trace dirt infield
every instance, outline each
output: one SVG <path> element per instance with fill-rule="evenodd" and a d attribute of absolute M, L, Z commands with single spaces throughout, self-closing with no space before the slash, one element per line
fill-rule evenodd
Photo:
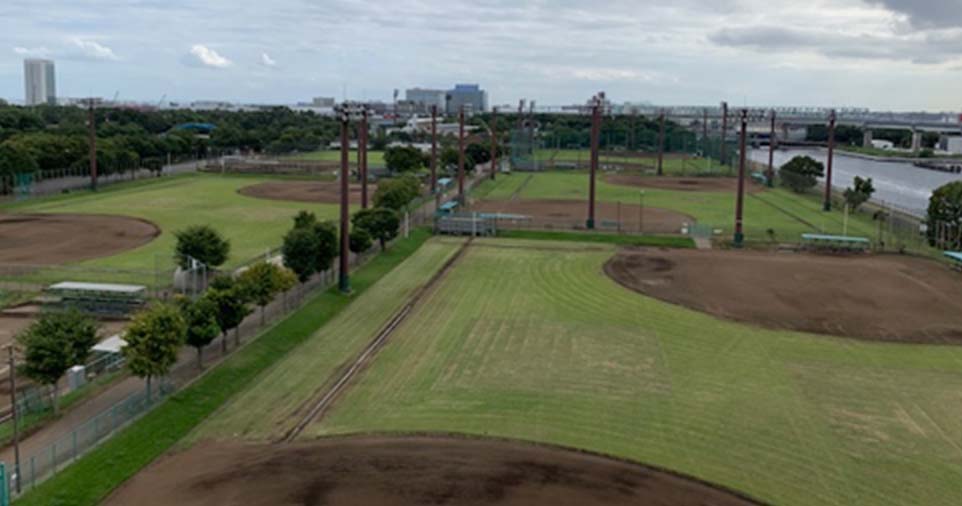
<path fill-rule="evenodd" d="M 491 213 L 517 214 L 531 217 L 531 221 L 518 223 L 539 228 L 548 227 L 567 229 L 584 227 L 587 216 L 587 202 L 580 200 L 548 199 L 542 200 L 532 199 L 530 200 L 492 200 L 478 202 L 472 206 L 472 211 Z M 624 230 L 638 232 L 640 223 L 644 232 L 655 233 L 679 233 L 685 223 L 694 223 L 693 218 L 677 212 L 651 207 L 640 208 L 637 204 L 630 204 L 598 201 L 596 205 L 596 224 L 598 228 L 612 229 L 616 227 L 603 222 L 613 223 L 620 221 Z M 510 223 L 500 223 L 510 229 Z"/>
<path fill-rule="evenodd" d="M 756 503 L 706 484 L 637 465 L 569 451 L 508 442 L 419 437 L 404 438 L 358 437 L 306 443 L 277 445 L 245 445 L 237 443 L 202 443 L 184 452 L 162 458 L 121 487 L 103 504 L 148 506 L 163 505 L 194 506 L 222 504 L 267 505 L 349 505 L 353 506 L 430 504 L 443 505 L 572 505 L 585 506 L 614 504 L 743 506 Z"/>
<path fill-rule="evenodd" d="M 904 256 L 889 255 L 840 257 L 793 253 L 628 249 L 620 252 L 605 265 L 605 272 L 621 284 L 646 295 L 725 318 L 767 327 L 884 341 L 951 344 L 962 344 L 962 275 L 934 261 Z"/>
<path fill-rule="evenodd" d="M 37 265 L 53 265 L 108 256 L 138 247 L 150 241 L 161 233 L 157 226 L 145 220 L 122 216 L 87 214 L 0 214 L 0 264 Z"/>
<path fill-rule="evenodd" d="M 668 177 L 646 176 L 627 174 L 611 174 L 605 176 L 604 180 L 608 183 L 617 185 L 679 191 L 718 192 L 735 192 L 737 188 L 737 178 L 729 177 Z M 756 193 L 762 191 L 766 188 L 750 179 L 746 179 L 745 191 L 749 193 Z"/>
<path fill-rule="evenodd" d="M 265 182 L 244 187 L 237 191 L 242 195 L 256 198 L 317 203 L 328 203 L 335 204 L 340 202 L 340 183 L 334 182 L 299 181 L 286 181 L 282 182 Z M 350 184 L 350 203 L 359 205 L 361 201 L 361 184 Z M 373 199 L 373 195 L 376 190 L 376 185 L 368 183 L 368 193 L 369 199 Z"/>

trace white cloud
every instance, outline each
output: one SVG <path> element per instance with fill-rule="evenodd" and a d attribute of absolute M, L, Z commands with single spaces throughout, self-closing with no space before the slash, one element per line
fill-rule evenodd
<path fill-rule="evenodd" d="M 195 44 L 190 48 L 190 53 L 196 60 L 196 62 L 202 65 L 215 68 L 225 68 L 231 66 L 232 62 L 212 49 L 200 44 Z"/>
<path fill-rule="evenodd" d="M 277 62 L 272 58 L 265 52 L 261 52 L 261 64 L 268 67 L 273 67 L 277 65 Z"/>
<path fill-rule="evenodd" d="M 111 48 L 103 45 L 95 41 L 77 37 L 75 37 L 69 40 L 73 55 L 82 59 L 104 60 L 115 61 L 119 60 L 118 57 Z"/>
<path fill-rule="evenodd" d="M 45 57 L 50 55 L 50 51 L 48 48 L 41 46 L 33 48 L 30 48 L 19 46 L 13 48 L 13 52 L 20 56 L 27 57 Z"/>

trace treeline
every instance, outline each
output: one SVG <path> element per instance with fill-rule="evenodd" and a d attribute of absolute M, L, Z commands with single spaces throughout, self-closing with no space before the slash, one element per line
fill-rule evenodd
<path fill-rule="evenodd" d="M 284 106 L 264 110 L 247 112 L 174 110 L 146 111 L 122 108 L 102 108 L 95 110 L 98 170 L 102 173 L 116 173 L 142 167 L 158 171 L 169 157 L 174 160 L 224 154 L 236 151 L 279 153 L 316 150 L 335 138 L 338 128 L 334 120 L 308 112 L 294 112 Z M 78 107 L 56 106 L 23 107 L 0 105 L 0 176 L 26 172 L 80 168 L 89 165 L 88 110 Z M 187 123 L 209 123 L 216 127 L 207 135 L 198 135 L 196 131 L 176 128 Z"/>

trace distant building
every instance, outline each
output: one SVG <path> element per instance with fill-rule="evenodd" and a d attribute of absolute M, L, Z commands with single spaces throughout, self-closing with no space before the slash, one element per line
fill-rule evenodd
<path fill-rule="evenodd" d="M 405 100 L 411 104 L 414 113 L 430 113 L 432 106 L 437 106 L 440 113 L 444 113 L 446 109 L 446 99 L 447 93 L 443 90 L 419 88 L 414 88 L 405 90 Z"/>
<path fill-rule="evenodd" d="M 313 97 L 311 104 L 314 107 L 328 107 L 333 108 L 335 105 L 335 99 L 332 97 Z"/>
<path fill-rule="evenodd" d="M 962 136 L 949 136 L 943 135 L 940 139 L 939 146 L 940 150 L 953 154 L 962 154 Z"/>
<path fill-rule="evenodd" d="M 487 96 L 486 92 L 480 89 L 479 85 L 475 84 L 457 84 L 454 89 L 448 91 L 446 96 L 447 104 L 446 111 L 450 114 L 457 114 L 462 105 L 466 112 L 483 112 L 487 110 Z"/>
<path fill-rule="evenodd" d="M 25 59 L 24 64 L 25 90 L 25 102 L 28 106 L 45 104 L 56 105 L 56 93 L 54 61 L 43 59 Z"/>

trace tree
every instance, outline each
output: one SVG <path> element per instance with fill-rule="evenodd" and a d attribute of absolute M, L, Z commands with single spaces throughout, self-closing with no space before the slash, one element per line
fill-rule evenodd
<path fill-rule="evenodd" d="M 97 343 L 98 327 L 96 321 L 77 310 L 70 310 L 65 312 L 45 313 L 16 337 L 17 341 L 23 348 L 24 363 L 20 370 L 29 378 L 49 388 L 54 413 L 59 414 L 59 404 L 57 383 L 70 367 L 85 363 L 93 346 Z"/>
<path fill-rule="evenodd" d="M 372 242 L 372 238 L 370 234 L 366 229 L 356 228 L 351 231 L 349 237 L 349 250 L 357 254 L 362 253 L 370 249 Z"/>
<path fill-rule="evenodd" d="M 295 227 L 288 232 L 283 239 L 282 252 L 284 265 L 293 271 L 300 282 L 305 282 L 316 272 L 317 264 L 317 256 L 320 249 L 320 242 L 317 235 L 312 227 Z"/>
<path fill-rule="evenodd" d="M 205 293 L 203 297 L 211 302 L 216 308 L 215 313 L 218 325 L 222 334 L 222 348 L 225 352 L 227 348 L 227 334 L 230 329 L 235 329 L 235 341 L 239 344 L 239 326 L 251 311 L 246 302 L 246 298 L 241 286 L 231 277 L 225 275 L 215 277 L 210 287 Z"/>
<path fill-rule="evenodd" d="M 186 324 L 186 331 L 185 342 L 197 351 L 198 368 L 203 370 L 203 348 L 210 344 L 221 332 L 217 317 L 217 305 L 209 299 L 203 297 L 193 301 L 186 297 L 181 297 L 179 303 L 181 312 Z"/>
<path fill-rule="evenodd" d="M 261 308 L 261 325 L 265 324 L 265 308 L 278 293 L 290 289 L 296 281 L 296 276 L 290 271 L 274 264 L 262 261 L 251 266 L 238 276 L 238 283 L 249 299 Z"/>
<path fill-rule="evenodd" d="M 850 207 L 852 211 L 857 210 L 864 202 L 868 201 L 875 190 L 873 186 L 871 178 L 864 179 L 855 175 L 854 182 L 854 188 L 849 187 L 844 191 L 843 195 L 846 202 Z"/>
<path fill-rule="evenodd" d="M 816 185 L 818 177 L 822 176 L 824 172 L 824 168 L 823 164 L 808 156 L 796 156 L 779 169 L 779 176 L 783 185 L 787 186 L 796 193 L 803 193 L 812 188 Z"/>
<path fill-rule="evenodd" d="M 420 150 L 412 146 L 396 146 L 388 148 L 385 152 L 383 156 L 385 164 L 390 171 L 397 173 L 415 171 L 424 167 L 424 158 Z"/>
<path fill-rule="evenodd" d="M 406 175 L 401 177 L 380 181 L 374 195 L 373 200 L 375 207 L 382 207 L 397 210 L 401 210 L 420 195 L 420 183 L 414 176 Z"/>
<path fill-rule="evenodd" d="M 212 268 L 222 265 L 227 260 L 230 250 L 230 242 L 209 225 L 193 225 L 174 233 L 177 241 L 175 248 L 175 257 L 178 265 L 183 269 L 191 268 L 189 257 L 197 260 Z"/>
<path fill-rule="evenodd" d="M 312 228 L 313 232 L 318 240 L 318 249 L 315 258 L 315 268 L 316 272 L 322 272 L 331 268 L 334 260 L 338 254 L 338 233 L 337 228 L 333 223 L 327 222 L 315 223 Z"/>
<path fill-rule="evenodd" d="M 472 143 L 467 146 L 465 150 L 467 160 L 470 160 L 470 163 L 466 163 L 466 167 L 469 164 L 472 170 L 476 165 L 483 164 L 490 162 L 490 147 L 476 143 Z"/>
<path fill-rule="evenodd" d="M 157 303 L 141 311 L 134 316 L 124 335 L 127 345 L 122 349 L 128 368 L 134 375 L 146 380 L 148 403 L 151 395 L 151 382 L 153 378 L 167 374 L 176 361 L 179 349 L 184 343 L 187 330 L 187 324 L 178 308 L 168 303 Z"/>
<path fill-rule="evenodd" d="M 31 173 L 37 171 L 39 167 L 35 159 L 28 150 L 18 145 L 11 143 L 2 143 L 0 146 L 0 176 L 21 173 Z"/>
<path fill-rule="evenodd" d="M 385 208 L 377 207 L 375 208 L 362 210 L 356 213 L 352 218 L 352 223 L 355 228 L 365 230 L 373 238 L 378 240 L 382 251 L 386 249 L 386 242 L 397 236 L 400 223 L 397 211 Z"/>
<path fill-rule="evenodd" d="M 957 235 L 962 229 L 962 181 L 955 181 L 937 188 L 931 196 L 927 212 L 927 235 L 930 246 L 938 246 L 944 230 L 948 230 Z M 953 246 L 958 247 L 958 241 L 953 241 Z"/>

